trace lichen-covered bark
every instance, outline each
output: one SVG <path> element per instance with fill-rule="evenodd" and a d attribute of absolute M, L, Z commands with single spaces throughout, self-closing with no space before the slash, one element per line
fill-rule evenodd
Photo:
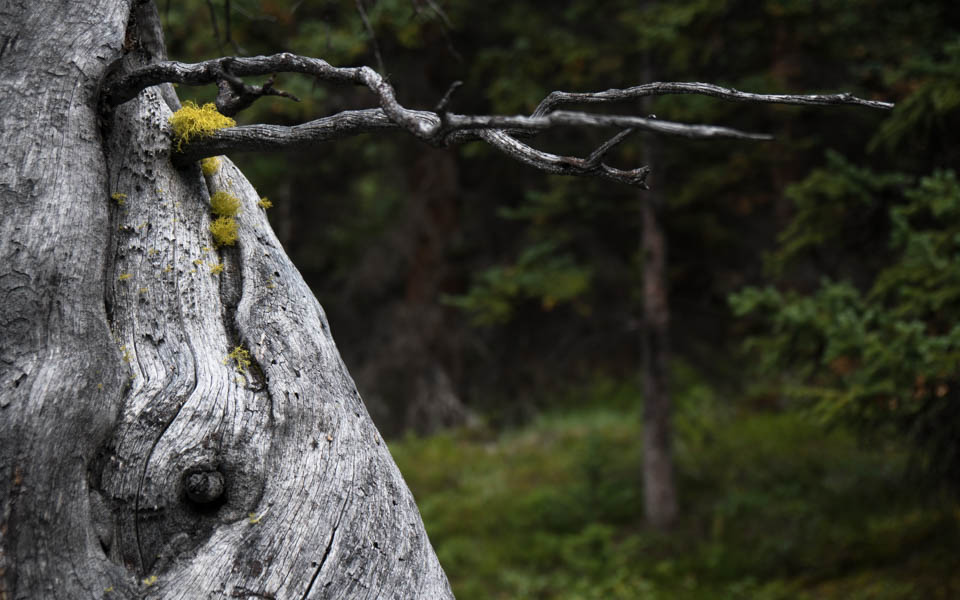
<path fill-rule="evenodd" d="M 121 0 L 79 3 L 0 3 L 0 116 L 6 147 L 0 165 L 0 501 L 0 598 L 452 598 L 450 589 L 425 534 L 417 508 L 340 359 L 321 308 L 280 247 L 249 183 L 225 157 L 218 172 L 206 178 L 196 164 L 173 166 L 168 125 L 172 88 L 151 87 L 98 122 L 98 86 L 111 63 L 123 68 L 150 60 L 158 45 L 140 2 L 125 36 L 130 6 Z M 241 199 L 237 245 L 217 248 L 209 233 L 209 194 L 222 189 Z"/>

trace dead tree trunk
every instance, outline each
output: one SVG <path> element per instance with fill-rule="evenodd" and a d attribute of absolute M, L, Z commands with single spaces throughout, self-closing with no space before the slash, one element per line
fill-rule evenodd
<path fill-rule="evenodd" d="M 147 62 L 158 49 L 151 4 L 139 3 L 132 16 L 125 1 L 1 3 L 0 106 L 5 147 L 0 166 L 0 326 L 3 330 L 0 354 L 0 598 L 296 598 L 453 598 L 424 530 L 416 505 L 340 359 L 321 308 L 280 247 L 250 184 L 226 158 L 213 176 L 204 177 L 195 162 L 181 169 L 171 165 L 167 122 L 175 96 L 170 86 L 152 87 L 98 122 L 100 85 L 114 61 Z M 237 245 L 216 248 L 208 231 L 210 193 L 226 190 L 242 201 Z"/>
<path fill-rule="evenodd" d="M 516 139 L 555 126 L 639 128 L 668 135 L 769 139 L 727 128 L 554 110 L 565 103 L 624 101 L 655 94 L 694 93 L 747 102 L 862 105 L 888 109 L 892 105 L 845 96 L 761 96 L 699 83 L 656 83 L 595 94 L 552 93 L 530 117 L 467 116 L 447 112 L 448 97 L 433 111 L 409 111 L 397 102 L 392 87 L 369 67 L 338 69 L 320 60 L 284 54 L 267 57 L 227 58 L 191 65 L 166 61 L 155 5 L 149 0 L 89 0 L 82 2 L 0 1 L 0 130 L 5 144 L 0 169 L 0 598 L 225 598 L 269 599 L 346 598 L 453 598 L 425 532 L 416 505 L 340 359 L 323 311 L 281 248 L 247 179 L 225 158 L 203 175 L 196 159 L 237 151 L 312 148 L 349 135 L 398 128 L 438 147 L 478 139 L 531 166 L 551 173 L 598 177 L 643 187 L 647 169 L 620 170 L 603 163 L 604 155 L 632 130 L 626 129 L 586 158 L 551 155 Z M 245 85 L 238 77 L 285 71 L 301 72 L 323 82 L 367 86 L 381 108 L 341 112 L 297 127 L 258 125 L 225 129 L 186 144 L 171 140 L 168 119 L 179 103 L 170 82 L 219 85 L 218 107 L 235 112 L 273 89 Z M 211 235 L 211 197 L 219 191 L 238 199 L 237 240 L 217 247 Z"/>

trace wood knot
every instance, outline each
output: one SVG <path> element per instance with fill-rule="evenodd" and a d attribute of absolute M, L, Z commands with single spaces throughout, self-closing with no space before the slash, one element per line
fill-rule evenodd
<path fill-rule="evenodd" d="M 187 497 L 190 501 L 200 504 L 208 504 L 219 500 L 223 495 L 225 487 L 224 477 L 222 473 L 214 468 L 208 467 L 200 467 L 187 470 L 184 474 L 183 485 Z"/>

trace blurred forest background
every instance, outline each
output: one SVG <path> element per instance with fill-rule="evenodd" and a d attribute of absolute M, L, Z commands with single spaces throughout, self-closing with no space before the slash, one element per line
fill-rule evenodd
<path fill-rule="evenodd" d="M 603 110 L 774 133 L 776 142 L 702 141 L 634 136 L 617 149 L 610 162 L 628 169 L 652 160 L 651 193 L 595 180 L 546 176 L 477 143 L 451 149 L 431 149 L 403 133 L 366 135 L 296 154 L 233 156 L 261 193 L 273 201 L 270 218 L 286 249 L 327 311 L 340 351 L 418 500 L 431 539 L 460 600 L 496 598 L 761 598 L 893 599 L 960 598 L 960 188 L 955 171 L 960 153 L 960 3 L 932 0 L 724 0 L 519 2 L 500 0 L 158 0 L 172 59 L 187 61 L 288 51 L 322 58 L 336 66 L 369 65 L 388 75 L 402 104 L 431 110 L 455 79 L 464 81 L 449 109 L 466 114 L 529 113 L 550 90 L 595 91 L 656 80 L 708 82 L 760 93 L 844 92 L 898 103 L 892 114 L 866 108 L 754 106 L 685 95 Z M 655 203 L 667 248 L 663 284 L 669 291 L 669 395 L 679 513 L 667 528 L 646 525 L 642 481 L 644 283 L 652 271 L 643 234 L 643 203 Z M 301 97 L 302 103 L 268 97 L 239 115 L 238 121 L 295 124 L 343 110 L 377 105 L 367 90 L 318 85 L 303 76 L 280 75 L 276 85 Z M 614 132 L 565 129 L 540 135 L 534 146 L 584 157 Z M 180 88 L 181 97 L 211 102 L 216 90 Z"/>

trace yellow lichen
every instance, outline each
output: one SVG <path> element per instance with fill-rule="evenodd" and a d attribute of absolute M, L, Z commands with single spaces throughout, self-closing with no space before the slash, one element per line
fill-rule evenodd
<path fill-rule="evenodd" d="M 123 273 L 118 276 L 118 280 L 123 281 L 125 281 L 131 279 L 133 275 L 130 273 Z"/>
<path fill-rule="evenodd" d="M 214 193 L 210 198 L 211 210 L 215 215 L 228 217 L 237 215 L 240 212 L 241 200 L 225 191 L 221 190 Z"/>
<path fill-rule="evenodd" d="M 203 259 L 199 259 L 199 258 L 192 261 L 194 265 L 198 266 L 204 263 Z"/>
<path fill-rule="evenodd" d="M 226 216 L 222 216 L 211 222 L 209 228 L 212 235 L 217 246 L 230 245 L 234 245 L 238 237 L 238 227 L 236 222 L 232 217 Z"/>
<path fill-rule="evenodd" d="M 224 265 L 221 261 L 220 263 L 208 263 L 210 267 L 210 274 L 219 274 L 223 272 L 224 268 Z"/>
<path fill-rule="evenodd" d="M 142 580 L 143 585 L 149 587 L 155 584 L 158 580 L 158 576 L 154 575 L 152 575 Z"/>
<path fill-rule="evenodd" d="M 259 516 L 254 512 L 250 512 L 248 515 L 248 522 L 251 524 L 258 524 L 260 521 L 263 515 Z"/>
<path fill-rule="evenodd" d="M 261 208 L 266 209 L 272 208 L 273 204 L 267 197 L 262 197 L 258 203 L 258 204 Z"/>
<path fill-rule="evenodd" d="M 236 126 L 236 121 L 219 113 L 213 103 L 208 103 L 199 108 L 193 101 L 186 101 L 182 108 L 173 114 L 169 119 L 176 143 L 176 151 L 181 151 L 183 142 L 189 143 L 192 139 L 209 135 L 215 131 L 224 128 Z"/>
<path fill-rule="evenodd" d="M 171 269 L 173 268 L 171 264 L 167 264 L 163 270 L 163 273 L 168 273 L 173 270 Z"/>
<path fill-rule="evenodd" d="M 235 362 L 235 368 L 238 373 L 244 373 L 251 363 L 249 351 L 241 346 L 236 346 L 233 351 L 228 354 L 224 360 L 224 364 L 226 365 L 233 361 Z"/>
<path fill-rule="evenodd" d="M 221 167 L 221 160 L 217 157 L 207 157 L 200 161 L 201 170 L 205 176 L 211 176 Z"/>
<path fill-rule="evenodd" d="M 111 195 L 112 199 L 117 202 L 118 205 L 123 206 L 125 203 L 128 196 L 124 193 L 116 192 Z"/>

